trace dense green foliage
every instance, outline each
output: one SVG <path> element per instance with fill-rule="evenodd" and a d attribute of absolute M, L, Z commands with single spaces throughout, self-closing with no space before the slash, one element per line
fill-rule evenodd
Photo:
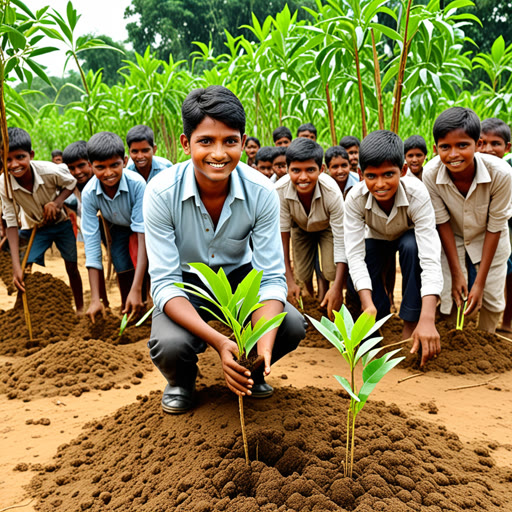
<path fill-rule="evenodd" d="M 286 7 L 274 17 L 253 17 L 243 28 L 250 38 L 233 29 L 225 32 L 224 49 L 220 54 L 212 44 L 198 42 L 187 60 L 159 59 L 148 49 L 122 64 L 118 83 L 108 86 L 100 72 L 89 71 L 80 84 L 68 85 L 76 94 L 70 103 L 64 102 L 63 90 L 56 99 L 50 94 L 46 105 L 37 104 L 38 109 L 24 103 L 30 93 L 7 90 L 8 102 L 24 107 L 10 114 L 11 122 L 26 125 L 34 136 L 34 144 L 39 158 L 47 158 L 52 149 L 61 148 L 75 140 L 88 138 L 94 131 L 111 130 L 123 137 L 134 124 L 145 123 L 154 129 L 161 153 L 176 161 L 184 158 L 176 142 L 181 131 L 180 106 L 187 93 L 194 88 L 215 84 L 225 85 L 239 96 L 247 112 L 247 134 L 259 136 L 263 143 L 270 143 L 273 129 L 283 123 L 294 132 L 301 122 L 313 122 L 318 128 L 320 142 L 326 147 L 348 133 L 360 137 L 363 131 L 361 101 L 369 131 L 379 128 L 379 100 L 376 76 L 382 80 L 383 127 L 389 128 L 404 39 L 408 49 L 402 93 L 402 115 L 398 131 L 403 138 L 418 132 L 431 142 L 431 128 L 436 115 L 449 106 L 460 105 L 471 107 L 483 118 L 496 115 L 511 123 L 512 79 L 512 44 L 501 36 L 492 42 L 490 52 L 465 52 L 465 33 L 473 27 L 480 27 L 478 18 L 466 11 L 474 6 L 470 0 L 445 1 L 442 9 L 439 0 L 413 2 L 406 38 L 406 0 L 315 0 L 315 8 L 306 10 L 311 21 L 301 20 Z M 69 55 L 73 62 L 87 53 L 100 52 L 96 49 L 80 53 L 87 38 L 69 41 Z M 330 131 L 327 99 L 331 99 L 334 134 Z M 376 74 L 372 43 L 373 32 L 380 71 Z"/>

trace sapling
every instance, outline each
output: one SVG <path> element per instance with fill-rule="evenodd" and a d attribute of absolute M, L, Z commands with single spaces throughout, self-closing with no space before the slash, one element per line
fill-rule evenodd
<path fill-rule="evenodd" d="M 376 322 L 374 317 L 364 311 L 355 322 L 344 304 L 339 312 L 334 311 L 334 323 L 325 317 L 318 321 L 308 316 L 308 318 L 315 328 L 337 349 L 350 366 L 350 381 L 343 377 L 335 375 L 336 379 L 350 396 L 350 403 L 347 416 L 346 458 L 345 462 L 344 475 L 352 478 L 353 468 L 356 417 L 367 401 L 370 394 L 382 377 L 398 364 L 404 357 L 391 358 L 402 349 L 394 350 L 377 359 L 373 359 L 383 347 L 373 348 L 381 341 L 382 337 L 367 338 L 379 329 L 392 315 L 387 316 Z M 360 360 L 362 367 L 362 385 L 357 392 L 355 380 L 355 369 Z"/>
<path fill-rule="evenodd" d="M 457 314 L 456 329 L 457 330 L 463 330 L 464 322 L 465 318 L 465 314 L 467 307 L 467 300 L 460 306 L 458 306 Z"/>
<path fill-rule="evenodd" d="M 208 289 L 208 292 L 191 283 L 174 283 L 174 285 L 209 302 L 219 309 L 218 314 L 206 306 L 200 306 L 215 318 L 230 328 L 233 332 L 238 350 L 237 362 L 246 365 L 249 354 L 260 338 L 268 332 L 279 326 L 282 322 L 286 313 L 281 313 L 267 321 L 263 316 L 253 326 L 250 320 L 252 313 L 261 307 L 259 291 L 263 272 L 252 269 L 237 287 L 234 293 L 223 269 L 221 267 L 216 274 L 210 267 L 202 263 L 189 263 L 190 266 Z M 246 463 L 249 464 L 248 444 L 246 436 L 243 406 L 243 397 L 239 395 L 239 412 Z"/>

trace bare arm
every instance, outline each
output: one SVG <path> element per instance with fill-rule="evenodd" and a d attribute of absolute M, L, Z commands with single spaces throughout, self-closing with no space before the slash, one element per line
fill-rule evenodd
<path fill-rule="evenodd" d="M 285 273 L 288 289 L 288 300 L 294 301 L 296 302 L 299 298 L 301 291 L 300 287 L 296 283 L 293 275 L 293 271 L 291 267 L 290 256 L 290 232 L 281 232 L 281 238 L 283 247 L 285 267 Z"/>
<path fill-rule="evenodd" d="M 145 273 L 147 266 L 147 255 L 145 245 L 145 237 L 144 233 L 137 233 L 138 248 L 137 255 L 137 264 L 132 285 L 126 301 L 125 307 L 122 313 L 127 314 L 140 311 L 143 307 L 142 294 L 142 286 Z"/>
<path fill-rule="evenodd" d="M 333 320 L 334 316 L 333 311 L 339 311 L 343 302 L 343 289 L 345 285 L 347 270 L 347 264 L 340 262 L 336 264 L 336 273 L 334 282 L 327 292 L 321 304 L 321 308 L 327 306 L 327 312 L 330 319 Z"/>
<path fill-rule="evenodd" d="M 89 267 L 88 271 L 91 293 L 91 302 L 88 309 L 86 313 L 90 318 L 92 323 L 94 323 L 97 315 L 100 314 L 104 315 L 104 306 L 101 300 L 100 293 L 100 286 L 102 270 L 91 267 Z"/>
<path fill-rule="evenodd" d="M 413 342 L 411 353 L 416 353 L 421 345 L 422 350 L 420 368 L 430 359 L 436 357 L 441 351 L 440 338 L 435 326 L 435 314 L 437 303 L 437 296 L 433 295 L 427 295 L 422 297 L 422 305 L 420 317 L 417 325 L 412 334 Z"/>
<path fill-rule="evenodd" d="M 25 292 L 25 286 L 23 278 L 19 256 L 19 242 L 18 227 L 7 227 L 7 236 L 9 244 L 11 255 L 13 271 L 13 282 L 17 289 L 21 291 L 21 292 Z"/>

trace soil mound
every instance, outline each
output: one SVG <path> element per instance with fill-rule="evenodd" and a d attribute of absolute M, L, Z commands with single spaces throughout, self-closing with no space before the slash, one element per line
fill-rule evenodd
<path fill-rule="evenodd" d="M 81 340 L 72 338 L 48 346 L 30 356 L 11 363 L 6 363 L 0 366 L 2 377 L 0 384 L 0 393 L 6 393 L 9 399 L 18 398 L 24 399 L 40 397 L 73 395 L 78 396 L 92 389 L 108 390 L 122 383 L 139 384 L 145 372 L 154 370 L 151 362 L 141 352 L 129 349 L 123 350 L 98 340 Z"/>
<path fill-rule="evenodd" d="M 505 472 L 496 468 L 486 448 L 469 449 L 443 427 L 405 417 L 396 406 L 389 407 L 381 402 L 368 404 L 357 420 L 354 479 L 344 478 L 345 442 L 344 417 L 348 401 L 337 393 L 313 388 L 277 390 L 273 398 L 263 401 L 245 400 L 247 430 L 252 462 L 248 467 L 244 461 L 236 398 L 225 387 L 215 386 L 199 391 L 200 406 L 192 412 L 181 416 L 164 415 L 160 406 L 161 394 L 154 392 L 99 422 L 92 423 L 86 432 L 70 444 L 60 447 L 53 464 L 31 468 L 39 473 L 31 482 L 32 492 L 40 499 L 36 507 L 39 511 L 108 510 L 165 512 L 212 511 L 246 512 L 273 511 L 287 512 L 326 511 L 414 511 L 429 512 L 474 510 L 485 511 L 505 510 L 512 497 L 512 491 Z"/>
<path fill-rule="evenodd" d="M 73 301 L 71 290 L 67 284 L 49 274 L 36 272 L 25 277 L 26 291 L 31 320 L 34 340 L 30 341 L 20 294 L 12 310 L 0 312 L 0 355 L 8 355 L 27 356 L 48 345 L 59 341 L 68 336 L 78 320 L 72 305 Z"/>
<path fill-rule="evenodd" d="M 7 288 L 8 294 L 11 295 L 16 290 L 12 282 L 13 281 L 12 272 L 12 262 L 10 252 L 4 249 L 0 250 L 0 278 L 3 282 Z"/>
<path fill-rule="evenodd" d="M 122 318 L 114 314 L 111 310 L 106 310 L 104 317 L 96 317 L 94 325 L 88 316 L 81 317 L 78 323 L 71 333 L 72 337 L 87 339 L 100 339 L 113 345 L 130 344 L 150 337 L 151 329 L 151 318 L 149 318 L 139 327 L 135 327 L 136 319 L 130 322 L 120 337 L 119 332 Z"/>

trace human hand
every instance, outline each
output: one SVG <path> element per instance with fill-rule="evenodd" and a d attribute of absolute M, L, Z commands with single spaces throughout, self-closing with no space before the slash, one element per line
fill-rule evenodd
<path fill-rule="evenodd" d="M 410 353 L 412 354 L 417 353 L 421 345 L 421 358 L 420 367 L 423 367 L 426 362 L 431 359 L 437 357 L 441 351 L 440 336 L 435 327 L 434 322 L 421 322 L 421 319 L 412 334 L 413 341 L 413 345 Z"/>
<path fill-rule="evenodd" d="M 468 296 L 468 289 L 467 282 L 462 272 L 459 272 L 452 276 L 452 296 L 456 303 L 457 307 L 461 307 Z"/>
<path fill-rule="evenodd" d="M 480 310 L 482 306 L 484 287 L 480 285 L 476 280 L 471 289 L 467 298 L 467 306 L 465 312 L 464 310 L 464 315 L 467 316 Z"/>
<path fill-rule="evenodd" d="M 142 295 L 140 291 L 137 291 L 132 289 L 129 293 L 126 300 L 124 309 L 122 310 L 122 314 L 127 314 L 129 315 L 134 314 L 138 314 L 144 307 L 142 299 Z"/>
<path fill-rule="evenodd" d="M 238 356 L 238 349 L 236 343 L 226 338 L 224 343 L 219 347 L 218 352 L 220 357 L 226 383 L 229 389 L 237 395 L 240 396 L 250 395 L 251 393 L 250 389 L 254 383 L 252 379 L 250 379 L 251 374 L 249 370 L 238 363 L 235 358 Z"/>
<path fill-rule="evenodd" d="M 329 289 L 325 295 L 323 300 L 319 306 L 323 307 L 327 306 L 327 311 L 329 319 L 332 321 L 334 320 L 334 311 L 339 311 L 343 303 L 343 292 L 334 286 Z"/>
<path fill-rule="evenodd" d="M 92 323 L 94 324 L 97 315 L 100 314 L 104 317 L 105 313 L 105 309 L 103 304 L 101 300 L 97 299 L 98 300 L 92 300 L 90 305 L 86 313 L 86 315 L 90 317 Z"/>
<path fill-rule="evenodd" d="M 288 290 L 288 296 L 287 298 L 289 302 L 295 305 L 297 305 L 301 294 L 301 289 L 294 280 L 292 280 L 287 282 Z"/>
<path fill-rule="evenodd" d="M 43 218 L 44 222 L 54 222 L 59 214 L 61 210 L 61 209 L 56 203 L 52 201 L 44 205 L 43 210 Z"/>
<path fill-rule="evenodd" d="M 17 289 L 23 293 L 25 292 L 25 286 L 23 273 L 20 268 L 16 270 L 13 270 L 13 283 Z"/>

